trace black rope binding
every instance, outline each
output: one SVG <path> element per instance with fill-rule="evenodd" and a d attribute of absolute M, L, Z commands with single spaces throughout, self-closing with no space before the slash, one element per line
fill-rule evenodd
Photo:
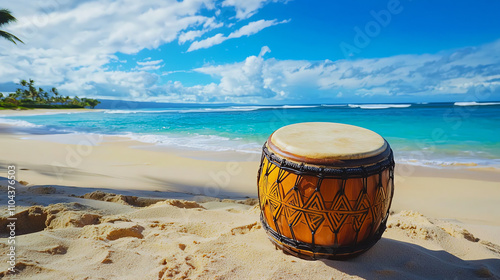
<path fill-rule="evenodd" d="M 388 155 L 384 159 L 373 164 L 365 166 L 336 168 L 330 167 L 318 167 L 310 165 L 299 164 L 294 162 L 285 160 L 269 151 L 265 143 L 263 149 L 263 154 L 269 162 L 284 170 L 297 175 L 307 175 L 319 177 L 323 179 L 341 179 L 362 178 L 371 176 L 377 174 L 386 169 L 390 166 L 394 166 L 394 162 L 392 149 L 388 149 L 383 153 Z"/>
<path fill-rule="evenodd" d="M 346 259 L 354 257 L 364 252 L 372 247 L 381 239 L 382 235 L 386 229 L 386 225 L 389 214 L 388 212 L 376 232 L 369 238 L 353 246 L 333 246 L 315 245 L 295 240 L 284 236 L 278 233 L 269 226 L 261 213 L 260 217 L 261 223 L 266 232 L 267 232 L 272 243 L 287 253 L 301 258 L 313 260 L 325 258 L 330 259 Z M 311 252 L 312 255 L 305 254 L 292 250 L 291 247 L 299 250 Z M 278 241 L 283 244 L 275 242 Z"/>

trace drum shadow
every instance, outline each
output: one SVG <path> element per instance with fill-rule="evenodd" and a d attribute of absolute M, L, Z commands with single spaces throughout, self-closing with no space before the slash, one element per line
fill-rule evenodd
<path fill-rule="evenodd" d="M 161 189 L 165 189 L 176 192 L 188 194 L 196 196 L 201 196 L 221 198 L 242 199 L 256 197 L 256 193 L 248 193 L 242 192 L 230 191 L 229 188 L 220 187 L 215 184 L 187 184 L 173 180 L 168 180 L 161 178 L 150 176 L 142 176 Z"/>
<path fill-rule="evenodd" d="M 464 279 L 487 278 L 500 279 L 500 259 L 463 260 L 443 250 L 435 251 L 427 249 L 418 245 L 386 238 L 382 238 L 377 244 L 368 251 L 358 257 L 344 261 L 322 260 L 326 265 L 350 275 L 356 275 L 363 278 L 370 279 L 413 279 L 417 278 L 424 279 Z"/>

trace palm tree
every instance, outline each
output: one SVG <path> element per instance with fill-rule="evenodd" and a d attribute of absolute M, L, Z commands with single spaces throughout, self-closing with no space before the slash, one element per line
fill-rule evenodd
<path fill-rule="evenodd" d="M 43 94 L 43 98 L 45 99 L 44 101 L 45 103 L 49 103 L 50 99 L 49 98 L 49 93 L 44 91 Z"/>
<path fill-rule="evenodd" d="M 57 88 L 53 87 L 52 86 L 51 92 L 57 97 L 59 93 L 58 92 Z"/>
<path fill-rule="evenodd" d="M 6 24 L 17 21 L 17 20 L 11 13 L 8 9 L 0 9 L 0 27 L 1 27 Z M 16 41 L 20 42 L 24 44 L 24 42 L 14 35 L 8 32 L 1 30 L 0 31 L 0 37 L 4 38 L 14 43 L 15 44 L 17 44 Z"/>

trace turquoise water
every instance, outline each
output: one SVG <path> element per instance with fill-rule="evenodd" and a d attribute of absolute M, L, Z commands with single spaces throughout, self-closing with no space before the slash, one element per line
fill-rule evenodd
<path fill-rule="evenodd" d="M 475 163 L 488 166 L 500 166 L 500 103 L 488 103 L 480 106 L 476 103 L 438 103 L 430 104 L 314 105 L 296 106 L 238 106 L 168 105 L 164 108 L 144 109 L 107 109 L 98 112 L 62 114 L 46 114 L 31 116 L 0 117 L 0 122 L 5 122 L 24 127 L 29 133 L 44 134 L 91 133 L 123 136 L 144 142 L 182 149 L 218 151 L 229 151 L 233 150 L 250 153 L 260 153 L 260 148 L 269 135 L 281 126 L 301 122 L 337 122 L 361 126 L 373 130 L 386 138 L 391 145 L 399 162 L 439 166 L 466 163 Z"/>

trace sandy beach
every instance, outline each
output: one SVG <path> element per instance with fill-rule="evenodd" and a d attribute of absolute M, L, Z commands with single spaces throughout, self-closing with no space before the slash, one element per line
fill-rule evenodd
<path fill-rule="evenodd" d="M 0 198 L 1 207 L 7 206 L 7 169 L 11 164 L 16 166 L 16 210 L 17 214 L 16 259 L 17 279 L 334 279 L 500 279 L 500 171 L 479 166 L 441 169 L 398 164 L 396 171 L 395 190 L 388 227 L 381 240 L 365 254 L 347 261 L 318 260 L 308 261 L 284 254 L 272 246 L 259 222 L 256 179 L 260 154 L 215 153 L 160 149 L 151 145 L 120 137 L 87 134 L 53 135 L 29 135 L 14 126 L 2 125 L 0 129 L 0 183 L 3 194 Z M 9 249 L 6 213 L 2 210 L 0 256 L 7 261 Z M 6 261 L 2 261 L 0 278 L 9 279 Z"/>

